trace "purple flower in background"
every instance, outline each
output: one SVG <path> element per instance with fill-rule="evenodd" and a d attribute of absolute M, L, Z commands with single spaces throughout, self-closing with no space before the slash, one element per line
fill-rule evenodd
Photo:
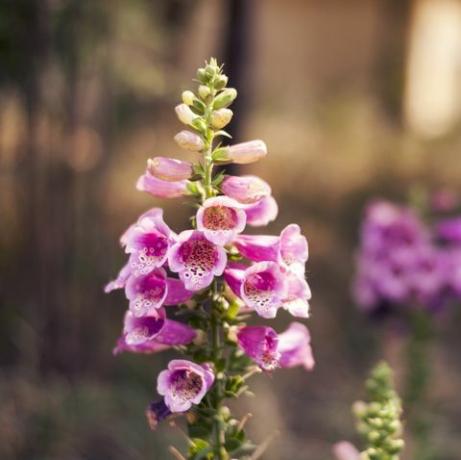
<path fill-rule="evenodd" d="M 168 261 L 170 269 L 174 272 L 178 273 L 186 288 L 191 291 L 198 291 L 210 285 L 213 280 L 214 276 L 220 276 L 223 272 L 226 266 L 227 258 L 225 251 L 222 247 L 214 244 L 207 239 L 203 232 L 197 231 L 189 230 L 183 232 L 179 235 L 177 243 L 170 249 L 168 256 Z"/>
<path fill-rule="evenodd" d="M 247 326 L 240 329 L 237 335 L 238 343 L 247 356 L 254 360 L 263 370 L 272 370 L 278 367 L 280 354 L 277 349 L 278 347 L 278 336 L 273 328 L 266 326 Z"/>
<path fill-rule="evenodd" d="M 346 441 L 342 441 L 337 443 L 333 447 L 333 453 L 335 456 L 336 460 L 360 460 L 360 453 L 357 449 L 352 443 Z"/>
<path fill-rule="evenodd" d="M 160 422 L 169 417 L 172 413 L 165 403 L 163 399 L 159 401 L 154 401 L 150 403 L 145 412 L 148 424 L 151 430 L 155 430 Z"/>
<path fill-rule="evenodd" d="M 227 196 L 243 204 L 253 204 L 271 195 L 271 189 L 268 183 L 256 176 L 248 175 L 244 176 L 227 176 L 224 180 L 221 186 L 222 192 Z"/>
<path fill-rule="evenodd" d="M 442 241 L 453 244 L 461 244 L 461 216 L 445 219 L 437 223 L 436 228 L 436 234 Z"/>
<path fill-rule="evenodd" d="M 287 368 L 302 366 L 307 370 L 312 370 L 315 364 L 315 363 L 310 342 L 310 334 L 306 326 L 298 322 L 292 322 L 286 331 L 278 335 L 278 351 L 280 355 L 279 359 L 280 367 Z"/>
<path fill-rule="evenodd" d="M 223 246 L 231 242 L 236 236 L 244 230 L 246 222 L 246 215 L 239 203 L 231 198 L 222 196 L 207 199 L 199 209 L 196 215 L 197 225 L 197 229 L 203 232 L 204 236 L 212 243 Z"/>
<path fill-rule="evenodd" d="M 140 216 L 137 222 L 128 229 L 121 238 L 121 243 L 125 248 L 125 252 L 131 254 L 129 261 L 131 271 L 136 274 L 147 274 L 154 268 L 163 266 L 167 259 L 169 249 L 176 239 L 176 236 L 165 223 L 163 219 L 163 211 L 158 208 L 154 208 Z"/>
<path fill-rule="evenodd" d="M 164 198 L 176 198 L 187 194 L 187 181 L 183 180 L 172 182 L 159 179 L 151 174 L 148 170 L 141 176 L 140 176 L 136 184 L 137 190 L 147 192 L 155 197 Z"/>
<path fill-rule="evenodd" d="M 194 329 L 186 325 L 166 318 L 163 310 L 155 310 L 154 314 L 137 318 L 130 310 L 125 314 L 123 332 L 122 336 L 118 341 L 113 353 L 117 354 L 123 351 L 127 351 L 145 353 L 150 353 L 162 350 L 171 346 L 184 345 L 193 341 L 196 336 Z"/>
<path fill-rule="evenodd" d="M 208 366 L 204 365 L 200 365 L 190 361 L 184 360 L 172 360 L 168 365 L 168 369 L 161 372 L 158 377 L 157 384 L 157 390 L 160 395 L 164 396 L 164 401 L 166 405 L 171 412 L 185 412 L 189 410 L 193 404 L 199 404 L 214 382 L 214 374 Z"/>

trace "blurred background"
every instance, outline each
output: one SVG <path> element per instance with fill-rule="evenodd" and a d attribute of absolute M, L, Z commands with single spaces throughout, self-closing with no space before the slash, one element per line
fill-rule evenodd
<path fill-rule="evenodd" d="M 235 140 L 264 139 L 270 151 L 266 160 L 241 170 L 259 175 L 271 183 L 281 214 L 267 231 L 277 234 L 287 223 L 299 222 L 310 243 L 308 278 L 313 291 L 311 330 L 317 365 L 313 373 L 295 369 L 254 378 L 255 398 L 244 398 L 234 410 L 241 415 L 250 410 L 255 416 L 249 424 L 250 435 L 258 442 L 279 431 L 264 459 L 331 460 L 331 444 L 342 439 L 356 440 L 350 404 L 363 395 L 362 382 L 371 365 L 382 356 L 389 358 L 399 372 L 399 351 L 405 339 L 397 327 L 372 321 L 357 310 L 349 294 L 361 212 L 366 201 L 375 195 L 402 201 L 413 186 L 461 191 L 461 1 L 453 0 L 117 0 L 0 0 L 0 458 L 36 460 L 168 459 L 167 445 L 186 445 L 180 432 L 165 426 L 151 434 L 142 413 L 154 394 L 154 377 L 174 354 L 147 356 L 127 354 L 114 358 L 110 352 L 120 331 L 126 303 L 121 293 L 105 297 L 101 287 L 116 274 L 124 258 L 117 239 L 138 214 L 152 206 L 165 206 L 167 222 L 178 231 L 187 227 L 188 208 L 179 201 L 161 201 L 135 191 L 134 184 L 150 155 L 182 156 L 171 137 L 181 128 L 173 111 L 183 89 L 191 88 L 196 68 L 212 55 L 225 62 L 230 81 L 239 91 L 232 131 Z M 460 310 L 439 314 L 437 327 L 439 339 L 430 356 L 435 367 L 430 397 L 439 460 L 460 460 L 461 445 L 461 369 Z M 281 330 L 291 319 L 280 314 L 275 327 Z"/>

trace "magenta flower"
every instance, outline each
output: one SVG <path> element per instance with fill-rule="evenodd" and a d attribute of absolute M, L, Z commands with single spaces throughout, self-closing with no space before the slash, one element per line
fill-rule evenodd
<path fill-rule="evenodd" d="M 157 390 L 160 395 L 164 396 L 164 401 L 169 410 L 174 413 L 187 411 L 191 408 L 192 404 L 199 404 L 214 382 L 214 375 L 210 368 L 205 365 L 201 365 L 185 360 L 172 360 L 168 365 L 168 369 L 160 372 L 157 381 Z"/>
<path fill-rule="evenodd" d="M 197 225 L 197 229 L 203 232 L 204 236 L 211 242 L 218 245 L 223 246 L 231 242 L 236 236 L 244 230 L 246 222 L 246 215 L 239 203 L 231 198 L 224 196 L 215 197 L 207 199 L 199 209 L 196 215 Z"/>
<path fill-rule="evenodd" d="M 278 367 L 280 354 L 277 349 L 278 347 L 278 336 L 273 328 L 265 326 L 247 326 L 240 329 L 237 335 L 238 343 L 247 356 L 254 360 L 262 369 L 270 371 Z"/>
<path fill-rule="evenodd" d="M 177 273 L 187 289 L 191 291 L 197 291 L 209 286 L 213 280 L 214 276 L 220 276 L 223 272 L 226 266 L 227 258 L 225 250 L 220 246 L 214 244 L 205 237 L 204 233 L 199 231 L 188 230 L 183 232 L 179 235 L 177 243 L 173 245 L 168 254 L 168 260 L 169 266 L 172 271 Z"/>
<path fill-rule="evenodd" d="M 298 322 L 292 322 L 287 330 L 278 336 L 278 346 L 277 350 L 280 354 L 279 361 L 280 367 L 287 368 L 302 366 L 307 370 L 312 370 L 315 364 L 310 343 L 310 335 L 306 326 Z"/>
<path fill-rule="evenodd" d="M 176 198 L 187 194 L 187 181 L 183 180 L 172 182 L 159 179 L 155 177 L 147 170 L 142 176 L 140 176 L 136 184 L 137 190 L 146 192 L 156 197 L 163 198 Z"/>
<path fill-rule="evenodd" d="M 445 219 L 439 222 L 436 227 L 436 232 L 439 238 L 448 243 L 453 243 L 457 244 L 461 243 L 461 217 L 459 216 L 457 217 Z"/>
<path fill-rule="evenodd" d="M 289 311 L 294 316 L 304 318 L 309 318 L 309 301 L 311 298 L 311 291 L 307 282 L 303 277 L 291 272 L 285 272 L 286 294 L 283 300 L 283 308 Z"/>
<path fill-rule="evenodd" d="M 271 188 L 265 181 L 256 176 L 247 175 L 245 176 L 227 176 L 224 180 L 221 186 L 222 192 L 227 196 L 243 204 L 253 204 L 260 201 L 262 199 L 271 195 Z"/>
<path fill-rule="evenodd" d="M 113 291 L 113 290 L 122 289 L 124 288 L 127 281 L 131 274 L 131 270 L 130 265 L 128 262 L 126 265 L 122 267 L 116 278 L 105 285 L 104 290 L 105 293 L 109 293 Z"/>
<path fill-rule="evenodd" d="M 265 226 L 272 221 L 275 220 L 278 214 L 278 206 L 276 201 L 272 196 L 268 196 L 263 198 L 259 201 L 254 204 L 245 206 L 244 208 L 247 218 L 247 224 L 253 226 Z"/>
<path fill-rule="evenodd" d="M 163 157 L 154 157 L 153 159 L 149 159 L 147 163 L 147 169 L 150 174 L 158 179 L 169 182 L 176 182 L 186 180 L 192 176 L 193 172 L 191 163 L 171 158 Z"/>
<path fill-rule="evenodd" d="M 295 224 L 291 224 L 284 228 L 279 237 L 263 235 L 239 235 L 236 239 L 235 243 L 240 253 L 245 257 L 255 262 L 266 261 L 272 261 L 277 262 L 289 270 L 299 274 L 304 274 L 305 268 L 305 264 L 308 258 L 308 246 L 306 238 L 301 233 L 300 227 Z"/>
<path fill-rule="evenodd" d="M 230 269 L 226 270 L 225 277 L 226 281 L 231 288 L 245 303 L 249 308 L 254 310 L 261 316 L 265 318 L 275 318 L 278 309 L 282 306 L 286 293 L 286 286 L 284 276 L 277 264 L 273 262 L 261 262 L 253 265 L 245 270 L 235 269 Z"/>
<path fill-rule="evenodd" d="M 196 336 L 194 329 L 187 325 L 166 318 L 163 310 L 155 310 L 154 314 L 137 318 L 130 310 L 125 313 L 123 332 L 117 343 L 117 345 L 114 350 L 115 354 L 125 351 L 144 353 L 150 353 L 160 351 L 168 348 L 172 346 L 185 345 L 192 342 Z"/>
<path fill-rule="evenodd" d="M 131 254 L 129 262 L 132 272 L 136 274 L 147 274 L 153 269 L 161 266 L 166 262 L 169 249 L 175 241 L 176 236 L 163 221 L 163 211 L 158 208 L 154 208 L 141 216 L 136 223 L 129 228 L 121 238 L 121 242 L 127 253 Z"/>

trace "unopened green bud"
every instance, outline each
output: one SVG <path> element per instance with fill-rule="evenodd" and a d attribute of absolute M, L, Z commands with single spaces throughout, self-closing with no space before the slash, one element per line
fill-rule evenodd
<path fill-rule="evenodd" d="M 224 108 L 222 109 L 216 110 L 212 112 L 211 119 L 211 124 L 213 128 L 217 129 L 221 129 L 225 127 L 231 120 L 233 115 L 233 112 L 229 109 Z"/>
<path fill-rule="evenodd" d="M 204 68 L 199 68 L 197 72 L 197 78 L 200 82 L 205 83 L 206 83 L 210 80 L 209 79 L 207 76 L 206 72 Z"/>
<path fill-rule="evenodd" d="M 189 106 L 193 105 L 195 98 L 196 98 L 193 92 L 189 90 L 187 90 L 182 93 L 182 102 Z"/>
<path fill-rule="evenodd" d="M 223 108 L 228 106 L 235 100 L 237 96 L 237 92 L 236 89 L 232 88 L 228 88 L 223 91 L 217 96 L 216 97 L 214 101 L 213 106 L 214 109 L 218 109 Z"/>
<path fill-rule="evenodd" d="M 228 78 L 226 75 L 222 74 L 218 76 L 215 81 L 214 86 L 217 90 L 221 90 L 221 89 L 225 88 L 228 82 Z"/>
<path fill-rule="evenodd" d="M 200 85 L 198 89 L 199 96 L 203 99 L 201 100 L 206 100 L 211 93 L 211 91 L 209 87 L 205 85 Z"/>

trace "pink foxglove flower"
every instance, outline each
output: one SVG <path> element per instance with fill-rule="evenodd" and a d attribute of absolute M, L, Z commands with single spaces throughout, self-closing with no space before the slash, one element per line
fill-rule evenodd
<path fill-rule="evenodd" d="M 127 281 L 131 274 L 131 269 L 129 263 L 122 267 L 116 278 L 105 285 L 104 290 L 105 293 L 109 293 L 113 291 L 113 290 L 122 289 L 125 287 Z"/>
<path fill-rule="evenodd" d="M 277 334 L 273 328 L 266 326 L 247 326 L 240 329 L 237 335 L 238 344 L 242 348 L 246 355 L 252 359 L 264 370 L 270 371 L 278 367 L 280 354 L 278 351 L 278 338 Z"/>
<path fill-rule="evenodd" d="M 204 365 L 200 365 L 187 360 L 172 360 L 168 365 L 168 369 L 161 372 L 158 377 L 157 384 L 157 390 L 160 395 L 164 396 L 164 401 L 169 410 L 174 413 L 187 411 L 191 408 L 192 404 L 199 404 L 214 382 L 214 374 L 208 366 Z"/>
<path fill-rule="evenodd" d="M 265 226 L 272 221 L 275 220 L 278 214 L 278 206 L 276 201 L 272 196 L 268 196 L 263 198 L 259 201 L 254 204 L 248 205 L 244 208 L 247 216 L 247 224 L 253 226 Z"/>
<path fill-rule="evenodd" d="M 223 272 L 226 266 L 227 258 L 225 251 L 221 246 L 216 245 L 208 240 L 202 232 L 198 231 L 188 230 L 183 232 L 179 235 L 177 243 L 169 250 L 168 259 L 169 266 L 172 271 L 177 273 L 187 289 L 193 291 L 197 291 L 207 287 L 212 283 L 214 276 L 220 276 Z"/>
<path fill-rule="evenodd" d="M 253 204 L 260 201 L 262 199 L 271 195 L 271 188 L 265 181 L 256 176 L 247 175 L 245 176 L 227 176 L 224 180 L 221 186 L 221 190 L 225 195 L 238 201 L 243 204 Z"/>
<path fill-rule="evenodd" d="M 239 203 L 231 198 L 222 196 L 207 199 L 199 209 L 196 216 L 197 225 L 197 229 L 203 232 L 204 236 L 212 243 L 223 246 L 229 243 L 240 233 L 244 230 L 246 222 L 246 215 Z"/>
<path fill-rule="evenodd" d="M 163 198 L 174 198 L 186 195 L 187 193 L 187 181 L 183 180 L 172 182 L 167 181 L 156 178 L 148 171 L 138 179 L 136 186 L 137 190 L 146 192 L 156 197 Z"/>
<path fill-rule="evenodd" d="M 301 234 L 300 227 L 295 224 L 291 224 L 284 228 L 279 237 L 263 235 L 239 235 L 236 239 L 235 243 L 239 251 L 242 255 L 250 260 L 258 262 L 263 261 L 272 261 L 277 262 L 291 271 L 304 275 L 305 265 L 308 259 L 308 246 L 306 238 Z"/>
<path fill-rule="evenodd" d="M 180 147 L 193 152 L 201 151 L 205 146 L 203 141 L 200 136 L 190 131 L 183 130 L 176 134 L 174 138 L 176 142 Z"/>
<path fill-rule="evenodd" d="M 146 353 L 150 353 L 162 350 L 171 346 L 184 345 L 193 341 L 196 336 L 194 329 L 187 325 L 166 318 L 164 311 L 160 310 L 156 310 L 153 314 L 147 316 L 139 317 L 134 316 L 131 311 L 127 311 L 125 315 L 123 331 L 122 335 L 118 341 L 113 353 L 117 354 L 123 351 L 128 351 Z"/>
<path fill-rule="evenodd" d="M 220 155 L 219 163 L 228 164 L 226 163 L 245 164 L 249 164 L 257 161 L 267 155 L 267 148 L 265 143 L 261 140 L 255 140 L 224 147 L 222 148 L 222 152 Z"/>
<path fill-rule="evenodd" d="M 121 238 L 121 243 L 125 248 L 125 252 L 131 254 L 129 262 L 131 270 L 134 274 L 147 274 L 154 268 L 164 265 L 167 259 L 169 249 L 175 241 L 176 234 L 170 230 L 163 220 L 163 211 L 158 208 L 153 208 L 141 216 L 136 223 L 129 228 Z"/>
<path fill-rule="evenodd" d="M 335 456 L 336 460 L 360 460 L 360 454 L 354 445 L 349 442 L 345 441 L 337 442 L 333 447 L 333 453 Z"/>
<path fill-rule="evenodd" d="M 312 370 L 315 364 L 310 343 L 310 335 L 306 326 L 298 322 L 293 322 L 285 332 L 278 335 L 278 346 L 277 350 L 280 354 L 279 363 L 281 368 L 289 368 L 302 365 L 307 370 Z"/>
<path fill-rule="evenodd" d="M 151 175 L 164 181 L 172 182 L 176 182 L 189 179 L 193 173 L 191 163 L 171 158 L 163 157 L 154 157 L 153 159 L 149 159 L 147 163 L 147 169 Z"/>

